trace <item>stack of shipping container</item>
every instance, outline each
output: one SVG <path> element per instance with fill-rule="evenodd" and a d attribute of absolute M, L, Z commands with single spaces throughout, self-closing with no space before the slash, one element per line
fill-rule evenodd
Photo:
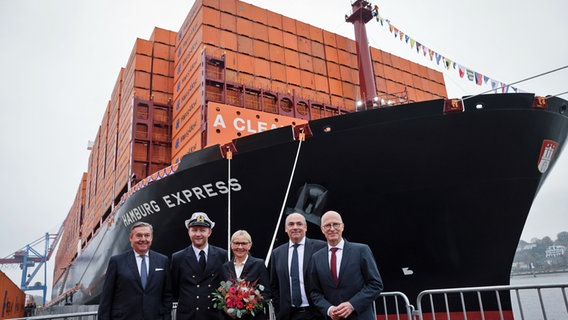
<path fill-rule="evenodd" d="M 24 307 L 26 302 L 24 292 L 14 283 L 10 279 L 7 275 L 0 271 L 0 291 L 2 299 L 1 302 L 1 308 L 0 319 L 9 319 L 23 317 L 25 309 Z"/>
<path fill-rule="evenodd" d="M 91 151 L 87 173 L 79 189 L 80 196 L 76 197 L 66 229 L 81 230 L 68 236 L 83 247 L 90 241 L 121 199 L 135 184 L 158 170 L 179 162 L 184 155 L 222 141 L 212 137 L 207 109 L 209 105 L 238 107 L 304 121 L 355 111 L 357 101 L 361 99 L 359 91 L 359 76 L 355 41 L 308 24 L 237 0 L 196 0 L 178 32 L 155 28 L 149 40 L 137 39 L 126 67 L 120 70 Z M 442 74 L 375 48 L 370 48 L 378 97 L 398 99 L 395 104 L 441 98 L 447 96 Z M 62 265 L 68 265 L 76 255 L 76 248 L 69 245 L 56 254 Z M 228 142 L 237 135 L 222 137 Z M 55 281 L 61 275 L 61 271 L 56 271 Z"/>

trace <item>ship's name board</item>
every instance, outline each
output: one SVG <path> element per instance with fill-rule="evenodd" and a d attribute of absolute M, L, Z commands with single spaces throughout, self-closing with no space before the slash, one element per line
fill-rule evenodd
<path fill-rule="evenodd" d="M 288 126 L 294 126 L 308 122 L 307 120 L 290 117 L 257 110 L 238 107 L 212 102 L 207 103 L 207 141 L 207 146 L 218 144 L 222 145 L 236 138 L 266 131 L 277 128 Z"/>
<path fill-rule="evenodd" d="M 171 209 L 180 206 L 186 205 L 191 202 L 215 197 L 229 193 L 229 188 L 231 192 L 238 192 L 242 190 L 242 187 L 237 178 L 231 178 L 229 186 L 226 181 L 218 181 L 175 191 L 161 196 L 161 197 L 147 201 L 133 208 L 124 214 L 121 218 L 124 225 L 126 227 L 148 216 L 160 213 L 164 209 Z"/>

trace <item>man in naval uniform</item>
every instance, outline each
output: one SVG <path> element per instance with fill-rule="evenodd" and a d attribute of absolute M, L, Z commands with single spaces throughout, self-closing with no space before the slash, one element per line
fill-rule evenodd
<path fill-rule="evenodd" d="M 176 320 L 183 320 L 187 319 L 206 320 L 223 319 L 223 312 L 213 308 L 211 301 L 211 293 L 219 287 L 222 275 L 222 266 L 228 259 L 226 250 L 207 244 L 215 224 L 204 212 L 196 212 L 185 222 L 192 245 L 172 255 L 171 268 L 172 289 L 174 301 L 178 301 Z"/>

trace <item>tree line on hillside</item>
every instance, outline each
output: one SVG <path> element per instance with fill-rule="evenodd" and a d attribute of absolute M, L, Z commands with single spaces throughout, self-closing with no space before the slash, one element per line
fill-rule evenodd
<path fill-rule="evenodd" d="M 541 239 L 533 238 L 530 243 L 520 239 L 514 259 L 511 274 L 515 274 L 536 273 L 551 272 L 568 271 L 568 232 L 564 231 L 557 235 L 556 240 L 552 240 L 548 235 Z"/>

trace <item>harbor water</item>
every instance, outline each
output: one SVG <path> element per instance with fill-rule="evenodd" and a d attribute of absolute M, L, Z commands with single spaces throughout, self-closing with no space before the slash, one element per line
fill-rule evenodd
<path fill-rule="evenodd" d="M 534 290 L 520 291 L 519 294 L 522 308 L 519 308 L 517 296 L 515 292 L 511 292 L 511 296 L 515 319 L 540 320 L 540 319 L 555 320 L 564 320 L 568 319 L 568 308 L 566 300 L 567 292 L 562 292 L 561 288 L 547 288 L 540 290 L 541 294 L 541 298 L 539 298 L 538 291 Z M 510 285 L 535 285 L 564 284 L 568 283 L 568 273 L 554 273 L 552 274 L 543 274 L 516 276 L 511 277 Z"/>

